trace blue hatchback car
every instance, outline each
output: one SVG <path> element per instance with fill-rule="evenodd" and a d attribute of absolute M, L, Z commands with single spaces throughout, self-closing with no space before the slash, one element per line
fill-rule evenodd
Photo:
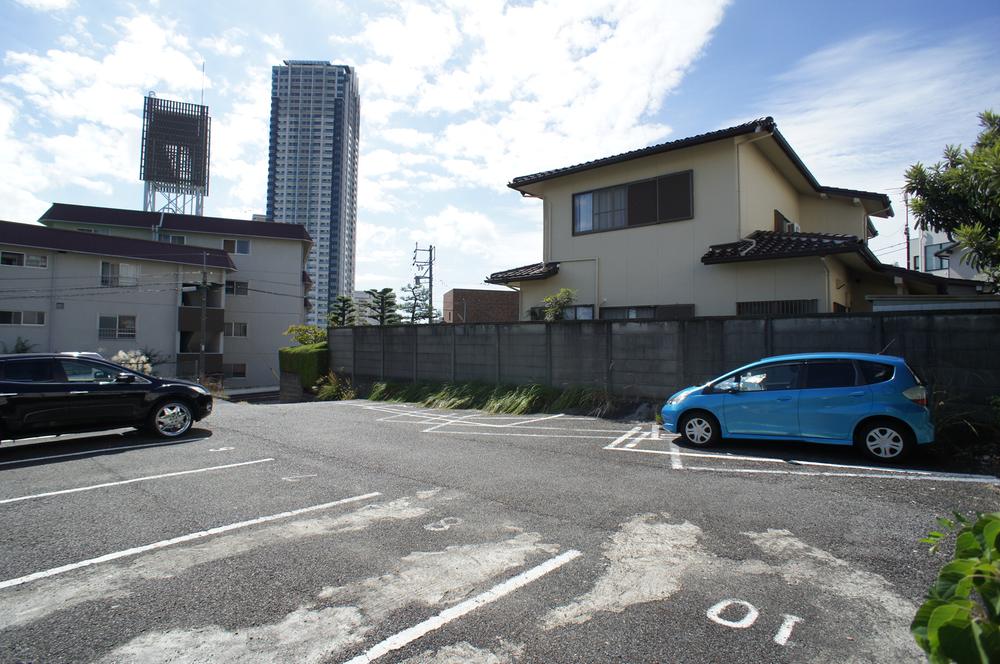
<path fill-rule="evenodd" d="M 868 456 L 879 461 L 900 461 L 913 451 L 915 445 L 933 442 L 935 434 L 927 404 L 927 389 L 901 357 L 852 353 L 810 353 L 766 358 L 732 371 L 704 385 L 685 388 L 670 397 L 662 409 L 663 428 L 697 446 L 713 445 L 722 438 L 795 440 L 842 445 L 855 445 Z"/>

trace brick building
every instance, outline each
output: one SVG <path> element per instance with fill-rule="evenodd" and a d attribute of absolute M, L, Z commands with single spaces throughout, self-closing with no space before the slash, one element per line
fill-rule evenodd
<path fill-rule="evenodd" d="M 518 293 L 511 291 L 476 289 L 453 289 L 446 292 L 443 297 L 443 322 L 451 323 L 509 322 L 518 320 Z"/>

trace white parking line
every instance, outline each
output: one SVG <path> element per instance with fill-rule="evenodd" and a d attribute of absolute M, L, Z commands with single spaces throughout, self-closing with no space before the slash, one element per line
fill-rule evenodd
<path fill-rule="evenodd" d="M 806 476 L 889 479 L 919 481 L 930 481 L 989 484 L 1000 485 L 1000 478 L 979 476 L 956 476 L 951 474 L 942 476 L 936 476 L 924 474 L 916 475 L 868 473 L 844 473 L 820 471 L 797 471 L 772 469 L 748 469 L 686 466 L 687 470 L 699 471 L 748 474 L 776 474 Z"/>
<path fill-rule="evenodd" d="M 41 579 L 101 563 L 137 555 L 142 553 L 239 529 L 345 504 L 366 500 L 381 495 L 378 491 L 370 493 L 294 510 L 217 527 L 121 551 L 105 554 L 98 557 L 45 570 L 0 582 L 0 589 L 18 586 Z"/>
<path fill-rule="evenodd" d="M 681 456 L 715 458 L 788 463 L 780 459 L 684 453 L 667 450 L 655 450 L 621 447 L 613 447 L 609 445 L 603 449 L 616 451 L 663 455 L 667 455 L 672 457 L 672 467 L 677 468 L 682 467 L 688 470 L 750 474 L 776 474 L 825 477 L 843 477 L 962 482 L 963 483 L 979 483 L 1000 485 L 1000 478 L 982 475 L 966 475 L 955 473 L 940 473 L 929 471 L 856 466 L 839 466 L 835 464 L 821 464 L 830 467 L 867 470 L 871 472 L 837 472 L 758 469 L 693 466 L 677 466 L 673 464 Z"/>
<path fill-rule="evenodd" d="M 580 551 L 570 550 L 537 566 L 517 575 L 481 594 L 453 606 L 426 620 L 396 634 L 382 641 L 363 653 L 349 660 L 346 664 L 367 664 L 390 652 L 397 650 L 456 619 L 497 600 L 521 588 L 582 555 Z"/>
<path fill-rule="evenodd" d="M 635 447 L 642 441 L 648 438 L 649 434 L 644 432 L 630 441 L 624 445 L 624 447 L 630 449 Z"/>
<path fill-rule="evenodd" d="M 275 461 L 274 457 L 257 460 L 175 472 L 141 477 L 125 480 L 54 491 L 6 499 L 0 499 L 0 505 L 18 502 L 45 497 L 88 491 L 108 487 L 125 485 L 150 480 L 187 475 L 251 465 Z"/>
<path fill-rule="evenodd" d="M 518 422 L 515 422 L 504 426 L 510 426 L 512 427 L 541 421 L 550 420 L 562 417 L 562 413 L 558 414 L 536 418 Z"/>
<path fill-rule="evenodd" d="M 431 432 L 448 425 L 453 422 L 443 422 L 430 428 L 423 431 L 423 433 Z M 474 415 L 468 415 L 456 419 L 462 420 L 476 416 Z"/>
<path fill-rule="evenodd" d="M 432 433 L 440 435 L 491 436 L 518 437 L 531 437 L 551 439 L 558 438 L 568 438 L 598 440 L 604 441 L 609 439 L 615 432 L 605 436 L 583 435 L 549 434 L 516 433 L 510 432 L 465 431 L 464 431 L 437 430 Z M 631 434 L 625 434 L 626 437 Z"/>
<path fill-rule="evenodd" d="M 605 449 L 617 449 L 617 446 L 623 443 L 636 433 L 641 430 L 642 427 L 636 426 L 616 439 L 607 446 L 606 445 Z"/>
<path fill-rule="evenodd" d="M 671 457 L 671 467 L 674 469 L 683 469 L 683 464 L 680 450 L 678 449 L 673 440 L 668 440 L 668 447 Z"/>
<path fill-rule="evenodd" d="M 687 452 L 680 451 L 671 441 L 672 450 L 633 449 L 629 451 L 652 454 L 667 454 L 679 457 L 685 457 L 729 460 L 804 466 L 811 466 L 883 473 L 896 473 L 912 475 L 925 475 L 937 477 L 973 478 L 989 480 L 998 480 L 995 476 L 944 472 L 946 471 L 929 471 L 916 469 L 896 468 L 833 463 L 794 459 L 740 455 L 724 453 L 719 454 Z"/>
<path fill-rule="evenodd" d="M 0 462 L 0 466 L 12 465 L 63 458 L 108 452 L 112 452 L 135 449 L 173 445 L 197 441 L 207 439 L 205 438 L 197 438 L 195 439 L 190 439 L 169 441 L 165 442 L 123 446 L 95 449 L 69 453 L 29 458 Z"/>

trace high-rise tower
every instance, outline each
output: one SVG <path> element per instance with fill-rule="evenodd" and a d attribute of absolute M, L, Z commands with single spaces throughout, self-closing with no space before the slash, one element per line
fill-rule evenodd
<path fill-rule="evenodd" d="M 359 97 L 356 73 L 352 67 L 332 64 L 328 62 L 286 60 L 283 65 L 272 67 L 272 83 L 268 179 L 266 215 L 275 222 L 294 223 L 305 226 L 314 241 L 307 262 L 312 283 L 309 295 L 315 305 L 308 318 L 310 323 L 324 325 L 331 303 L 338 295 L 353 295 L 355 268 L 355 234 L 357 210 L 357 177 L 359 134 Z"/>

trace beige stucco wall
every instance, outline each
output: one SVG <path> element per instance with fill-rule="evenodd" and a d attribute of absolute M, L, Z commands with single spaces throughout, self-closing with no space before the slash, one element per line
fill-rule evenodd
<path fill-rule="evenodd" d="M 540 190 L 544 199 L 545 230 L 544 261 L 599 258 L 600 285 L 592 295 L 585 291 L 593 281 L 593 260 L 579 268 L 563 261 L 558 279 L 523 283 L 522 312 L 540 304 L 540 299 L 564 286 L 578 289 L 578 303 L 611 306 L 696 303 L 698 314 L 730 313 L 725 294 L 733 285 L 730 278 L 700 263 L 700 258 L 710 245 L 739 240 L 735 149 L 732 141 L 720 141 L 686 150 L 639 159 L 550 181 Z M 693 170 L 694 219 L 576 236 L 572 232 L 572 197 L 574 193 L 640 180 L 689 169 Z"/>
<path fill-rule="evenodd" d="M 855 205 L 850 199 L 832 196 L 825 199 L 820 198 L 818 194 L 801 194 L 799 200 L 801 215 L 800 224 L 803 232 L 815 232 L 845 234 L 854 235 L 860 238 L 866 238 L 866 210 L 861 204 Z"/>
<path fill-rule="evenodd" d="M 778 210 L 788 219 L 793 222 L 800 222 L 799 194 L 766 157 L 762 154 L 753 142 L 737 143 L 738 155 L 740 215 L 740 237 L 744 237 L 757 230 L 774 231 L 774 209 Z"/>
<path fill-rule="evenodd" d="M 178 346 L 178 308 L 180 300 L 179 288 L 185 268 L 176 264 L 92 255 L 55 252 L 1 245 L 2 250 L 44 255 L 48 257 L 48 267 L 44 269 L 0 265 L 0 282 L 7 287 L 15 284 L 21 293 L 0 294 L 0 310 L 46 311 L 45 326 L 16 326 L 0 325 L 0 340 L 12 348 L 18 336 L 34 344 L 37 352 L 83 351 L 98 352 L 110 359 L 117 351 L 149 348 L 172 358 Z M 140 269 L 139 286 L 134 290 L 100 288 L 100 265 L 102 260 L 139 264 Z M 136 339 L 99 339 L 98 321 L 101 315 L 136 315 Z M 156 368 L 161 374 L 170 375 L 175 369 L 173 363 Z M 223 270 L 210 270 L 210 279 L 224 280 Z"/>

